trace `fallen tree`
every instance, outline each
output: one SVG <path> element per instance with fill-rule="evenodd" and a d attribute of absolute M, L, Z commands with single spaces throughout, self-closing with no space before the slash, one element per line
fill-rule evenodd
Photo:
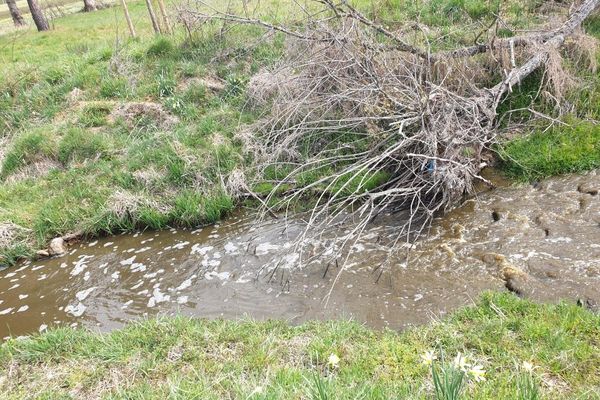
<path fill-rule="evenodd" d="M 316 199 L 300 242 L 311 232 L 321 232 L 335 224 L 353 223 L 351 232 L 343 237 L 342 247 L 359 237 L 366 224 L 382 212 L 408 210 L 408 215 L 398 232 L 397 241 L 411 241 L 429 226 L 433 216 L 456 205 L 465 194 L 472 193 L 476 180 L 486 181 L 479 173 L 486 164 L 485 155 L 498 140 L 497 111 L 502 99 L 536 70 L 544 70 L 543 88 L 559 102 L 569 75 L 562 67 L 560 50 L 568 38 L 578 34 L 582 23 L 600 4 L 600 0 L 586 0 L 577 5 L 560 26 L 536 34 L 500 39 L 456 49 L 434 52 L 391 31 L 364 15 L 346 1 L 314 0 L 325 8 L 317 13 L 306 11 L 311 16 L 304 27 L 299 29 L 270 23 L 260 19 L 212 9 L 202 2 L 200 8 L 183 10 L 188 25 L 220 20 L 229 23 L 259 25 L 270 31 L 283 32 L 288 38 L 287 56 L 276 69 L 258 74 L 250 81 L 249 95 L 254 103 L 271 104 L 268 113 L 257 123 L 244 129 L 239 135 L 251 151 L 261 173 L 274 168 L 282 174 L 264 203 L 287 209 L 310 196 Z"/>

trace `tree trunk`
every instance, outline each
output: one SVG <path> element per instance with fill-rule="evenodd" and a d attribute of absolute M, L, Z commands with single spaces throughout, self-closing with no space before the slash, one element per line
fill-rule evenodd
<path fill-rule="evenodd" d="M 18 7 L 16 3 L 16 0 L 6 0 L 6 3 L 8 7 L 10 13 L 15 26 L 21 26 L 25 25 L 25 22 Z"/>
<path fill-rule="evenodd" d="M 27 0 L 28 6 L 33 19 L 38 31 L 46 31 L 50 29 L 48 22 L 42 11 L 42 10 L 37 1 L 38 0 Z"/>
<path fill-rule="evenodd" d="M 163 20 L 163 24 L 165 32 L 163 32 L 167 34 L 171 33 L 170 23 L 168 17 L 165 6 L 163 0 L 158 0 L 159 7 Z"/>
<path fill-rule="evenodd" d="M 558 29 L 553 31 L 548 37 L 544 44 L 539 47 L 534 54 L 526 63 L 519 67 L 511 70 L 507 78 L 487 91 L 488 96 L 495 97 L 495 104 L 494 109 L 499 104 L 501 97 L 515 86 L 519 84 L 534 71 L 545 63 L 548 59 L 550 50 L 559 48 L 565 42 L 566 38 L 572 34 L 594 10 L 600 6 L 600 0 L 584 0 L 581 4 Z"/>
<path fill-rule="evenodd" d="M 95 0 L 83 0 L 84 4 L 84 8 L 83 11 L 86 12 L 96 11 L 98 9 L 96 4 Z"/>
<path fill-rule="evenodd" d="M 145 0 L 149 13 L 149 14 L 155 34 L 161 34 L 160 26 L 157 19 L 152 5 L 151 0 Z"/>
<path fill-rule="evenodd" d="M 123 6 L 125 16 L 128 26 L 131 36 L 131 37 L 135 38 L 136 36 L 135 30 L 132 22 L 130 16 L 127 5 L 125 0 L 121 0 L 122 8 Z"/>

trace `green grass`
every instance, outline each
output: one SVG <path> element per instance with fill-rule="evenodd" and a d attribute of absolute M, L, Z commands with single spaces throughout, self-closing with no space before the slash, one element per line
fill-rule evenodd
<path fill-rule="evenodd" d="M 422 363 L 421 355 L 431 349 L 451 361 L 459 352 L 486 370 L 484 382 L 471 382 L 462 389 L 460 399 L 518 399 L 526 384 L 532 392 L 537 390 L 546 399 L 594 399 L 600 396 L 600 317 L 574 305 L 540 305 L 521 300 L 510 294 L 485 294 L 475 306 L 459 310 L 445 320 L 399 333 L 390 331 L 376 332 L 352 322 L 311 322 L 295 327 L 282 322 L 210 321 L 179 317 L 146 320 L 107 334 L 62 328 L 28 338 L 10 340 L 0 347 L 0 376 L 7 376 L 0 384 L 4 399 L 97 397 L 108 399 L 220 399 L 224 398 L 251 399 L 429 399 L 434 398 L 431 369 Z M 532 383 L 527 383 L 521 366 L 524 361 L 534 364 Z M 339 365 L 331 364 L 328 359 L 332 353 L 339 357 Z"/>
<path fill-rule="evenodd" d="M 594 123 L 577 120 L 567 120 L 568 126 L 557 126 L 545 132 L 537 131 L 525 137 L 513 140 L 504 145 L 500 151 L 503 170 L 511 177 L 518 180 L 529 181 L 566 173 L 582 172 L 600 167 L 600 125 Z"/>

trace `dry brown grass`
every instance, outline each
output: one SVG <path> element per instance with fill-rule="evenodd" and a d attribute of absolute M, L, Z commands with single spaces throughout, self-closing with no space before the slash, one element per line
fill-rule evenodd
<path fill-rule="evenodd" d="M 129 102 L 117 106 L 110 115 L 111 120 L 115 120 L 121 117 L 130 130 L 136 128 L 140 120 L 147 119 L 155 123 L 156 126 L 162 129 L 169 129 L 179 122 L 178 118 L 170 113 L 159 103 L 147 102 Z"/>
<path fill-rule="evenodd" d="M 35 161 L 24 166 L 7 177 L 4 181 L 8 184 L 17 182 L 22 181 L 28 179 L 34 179 L 45 176 L 52 170 L 61 169 L 63 166 L 57 161 L 44 157 Z"/>
<path fill-rule="evenodd" d="M 30 230 L 18 225 L 11 222 L 2 222 L 0 225 L 0 248 L 7 248 L 13 245 L 19 241 L 24 239 Z"/>

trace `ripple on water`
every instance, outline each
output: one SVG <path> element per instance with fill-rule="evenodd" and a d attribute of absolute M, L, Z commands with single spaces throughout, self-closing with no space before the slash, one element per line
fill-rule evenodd
<path fill-rule="evenodd" d="M 400 328 L 415 322 L 423 322 L 468 302 L 482 290 L 504 288 L 496 265 L 484 262 L 485 255 L 495 254 L 531 275 L 534 282 L 552 281 L 551 294 L 570 286 L 586 296 L 600 285 L 599 229 L 589 223 L 600 211 L 595 200 L 579 215 L 560 216 L 558 203 L 562 193 L 552 199 L 527 190 L 510 188 L 512 217 L 494 221 L 490 216 L 494 207 L 506 202 L 494 192 L 484 193 L 466 207 L 455 210 L 436 220 L 432 235 L 416 244 L 402 243 L 400 254 L 382 267 L 387 259 L 386 244 L 395 239 L 394 228 L 398 217 L 379 218 L 355 244 L 348 229 L 344 235 L 310 239 L 298 247 L 293 246 L 294 236 L 302 231 L 302 221 L 269 221 L 262 223 L 233 217 L 219 226 L 188 231 L 147 232 L 101 239 L 93 246 L 82 244 L 71 249 L 79 255 L 20 266 L 17 270 L 0 271 L 0 294 L 15 289 L 2 298 L 0 337 L 9 331 L 18 334 L 37 331 L 43 325 L 80 323 L 110 329 L 135 316 L 180 312 L 205 317 L 235 317 L 245 313 L 258 318 L 283 318 L 295 322 L 316 318 L 336 318 L 346 314 L 375 327 Z M 339 264 L 331 260 L 343 239 L 348 239 L 352 252 L 346 261 L 338 258 Z M 537 223 L 538 214 L 555 222 L 548 237 Z M 300 258 L 315 260 L 298 270 Z M 31 294 L 40 292 L 47 294 L 47 299 Z M 565 197 L 579 196 L 572 189 Z M 326 296 L 331 307 L 323 307 Z"/>

